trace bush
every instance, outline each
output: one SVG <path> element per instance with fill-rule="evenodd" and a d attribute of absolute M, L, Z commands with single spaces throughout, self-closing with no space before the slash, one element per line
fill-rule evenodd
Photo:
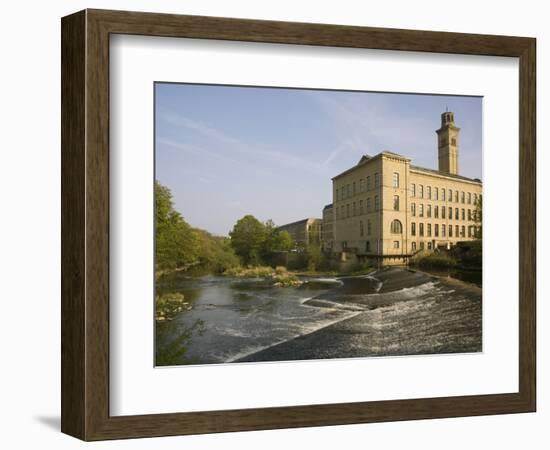
<path fill-rule="evenodd" d="M 294 287 L 299 286 L 303 283 L 298 277 L 292 274 L 288 274 L 285 269 L 285 273 L 277 273 L 271 277 L 272 281 L 273 281 L 275 286 L 282 287 Z"/>
<path fill-rule="evenodd" d="M 185 309 L 188 309 L 188 303 L 184 301 L 184 295 L 180 293 L 166 293 L 168 294 L 157 295 L 155 300 L 156 300 L 155 316 L 157 321 L 161 322 L 173 319 L 177 314 Z"/>
<path fill-rule="evenodd" d="M 441 253 L 442 254 L 437 254 L 433 253 L 435 254 L 424 255 L 416 257 L 411 260 L 411 264 L 426 268 L 455 268 L 458 264 L 457 260 L 447 254 Z"/>
<path fill-rule="evenodd" d="M 273 268 L 266 266 L 250 267 L 246 268 L 246 267 L 237 266 L 228 269 L 223 272 L 223 275 L 232 277 L 243 278 L 262 278 L 269 277 L 275 274 L 276 272 Z"/>

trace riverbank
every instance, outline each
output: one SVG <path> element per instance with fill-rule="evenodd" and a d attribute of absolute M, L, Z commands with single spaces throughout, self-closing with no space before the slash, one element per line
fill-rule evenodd
<path fill-rule="evenodd" d="M 234 360 L 240 362 L 276 361 L 379 356 L 388 356 L 469 352 L 478 352 L 482 350 L 481 315 L 482 310 L 481 289 L 474 285 L 435 277 L 421 271 L 399 268 L 389 268 L 361 277 L 343 277 L 341 287 L 332 289 L 306 301 L 305 304 L 314 307 L 341 308 L 356 311 L 353 316 L 309 333 Z"/>

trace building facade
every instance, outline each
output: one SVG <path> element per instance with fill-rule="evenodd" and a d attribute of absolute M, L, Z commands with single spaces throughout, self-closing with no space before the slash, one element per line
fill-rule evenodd
<path fill-rule="evenodd" d="M 441 115 L 441 128 L 437 130 L 439 171 L 412 165 L 410 158 L 388 151 L 384 151 L 372 157 L 364 155 L 356 165 L 333 178 L 333 242 L 332 251 L 344 254 L 354 254 L 359 257 L 383 259 L 385 264 L 402 263 L 419 251 L 431 251 L 438 248 L 449 248 L 458 242 L 475 239 L 477 235 L 476 207 L 482 196 L 482 184 L 480 180 L 467 178 L 458 174 L 459 144 L 458 139 L 460 129 L 455 126 L 453 112 L 446 112 Z"/>
<path fill-rule="evenodd" d="M 304 248 L 310 244 L 319 244 L 320 242 L 322 219 L 316 218 L 307 218 L 302 220 L 283 225 L 278 227 L 278 230 L 283 231 L 287 231 L 295 242 L 297 248 Z"/>
<path fill-rule="evenodd" d="M 332 253 L 334 245 L 334 209 L 332 204 L 324 206 L 323 210 L 321 228 L 321 248 L 324 252 L 328 253 Z"/>

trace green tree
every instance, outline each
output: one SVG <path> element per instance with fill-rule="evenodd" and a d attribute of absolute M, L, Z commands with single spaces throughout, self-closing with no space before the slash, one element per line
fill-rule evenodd
<path fill-rule="evenodd" d="M 155 235 L 156 271 L 179 268 L 197 262 L 199 254 L 199 240 L 196 232 L 173 207 L 172 194 L 168 188 L 155 181 Z"/>
<path fill-rule="evenodd" d="M 247 215 L 238 220 L 230 233 L 231 241 L 231 245 L 236 254 L 240 256 L 244 264 L 252 264 L 256 265 L 261 263 L 261 254 L 264 250 L 267 236 L 266 226 L 252 215 Z"/>
<path fill-rule="evenodd" d="M 197 229 L 196 231 L 198 235 L 200 243 L 200 269 L 206 269 L 210 272 L 221 273 L 228 269 L 239 265 L 240 261 L 234 250 L 231 246 L 230 241 L 227 237 L 214 236 L 206 231 Z"/>
<path fill-rule="evenodd" d="M 295 242 L 288 231 L 284 230 L 282 231 L 278 231 L 277 235 L 275 239 L 274 249 L 277 251 L 288 251 L 292 250 L 295 246 Z"/>
<path fill-rule="evenodd" d="M 323 262 L 323 254 L 319 245 L 317 244 L 308 244 L 305 250 L 305 256 L 308 270 L 313 271 L 317 270 Z"/>
<path fill-rule="evenodd" d="M 283 230 L 284 231 L 278 230 L 272 220 L 268 220 L 265 224 L 266 239 L 264 243 L 262 252 L 265 257 L 270 257 L 274 252 L 287 251 L 291 250 L 295 245 L 293 240 L 291 236 L 287 231 Z"/>

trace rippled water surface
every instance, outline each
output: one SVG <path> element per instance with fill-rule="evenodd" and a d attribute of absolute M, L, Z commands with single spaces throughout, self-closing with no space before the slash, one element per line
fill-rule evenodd
<path fill-rule="evenodd" d="M 178 278 L 158 287 L 166 291 L 183 293 L 190 309 L 181 313 L 171 322 L 157 324 L 156 343 L 158 349 L 170 348 L 175 349 L 168 364 L 201 364 L 243 361 L 271 361 L 347 357 L 481 351 L 481 290 L 475 286 L 460 282 L 448 283 L 433 277 L 401 269 L 392 269 L 369 276 L 344 278 L 309 279 L 299 288 L 273 287 L 270 282 L 260 279 L 241 280 L 222 277 Z"/>

